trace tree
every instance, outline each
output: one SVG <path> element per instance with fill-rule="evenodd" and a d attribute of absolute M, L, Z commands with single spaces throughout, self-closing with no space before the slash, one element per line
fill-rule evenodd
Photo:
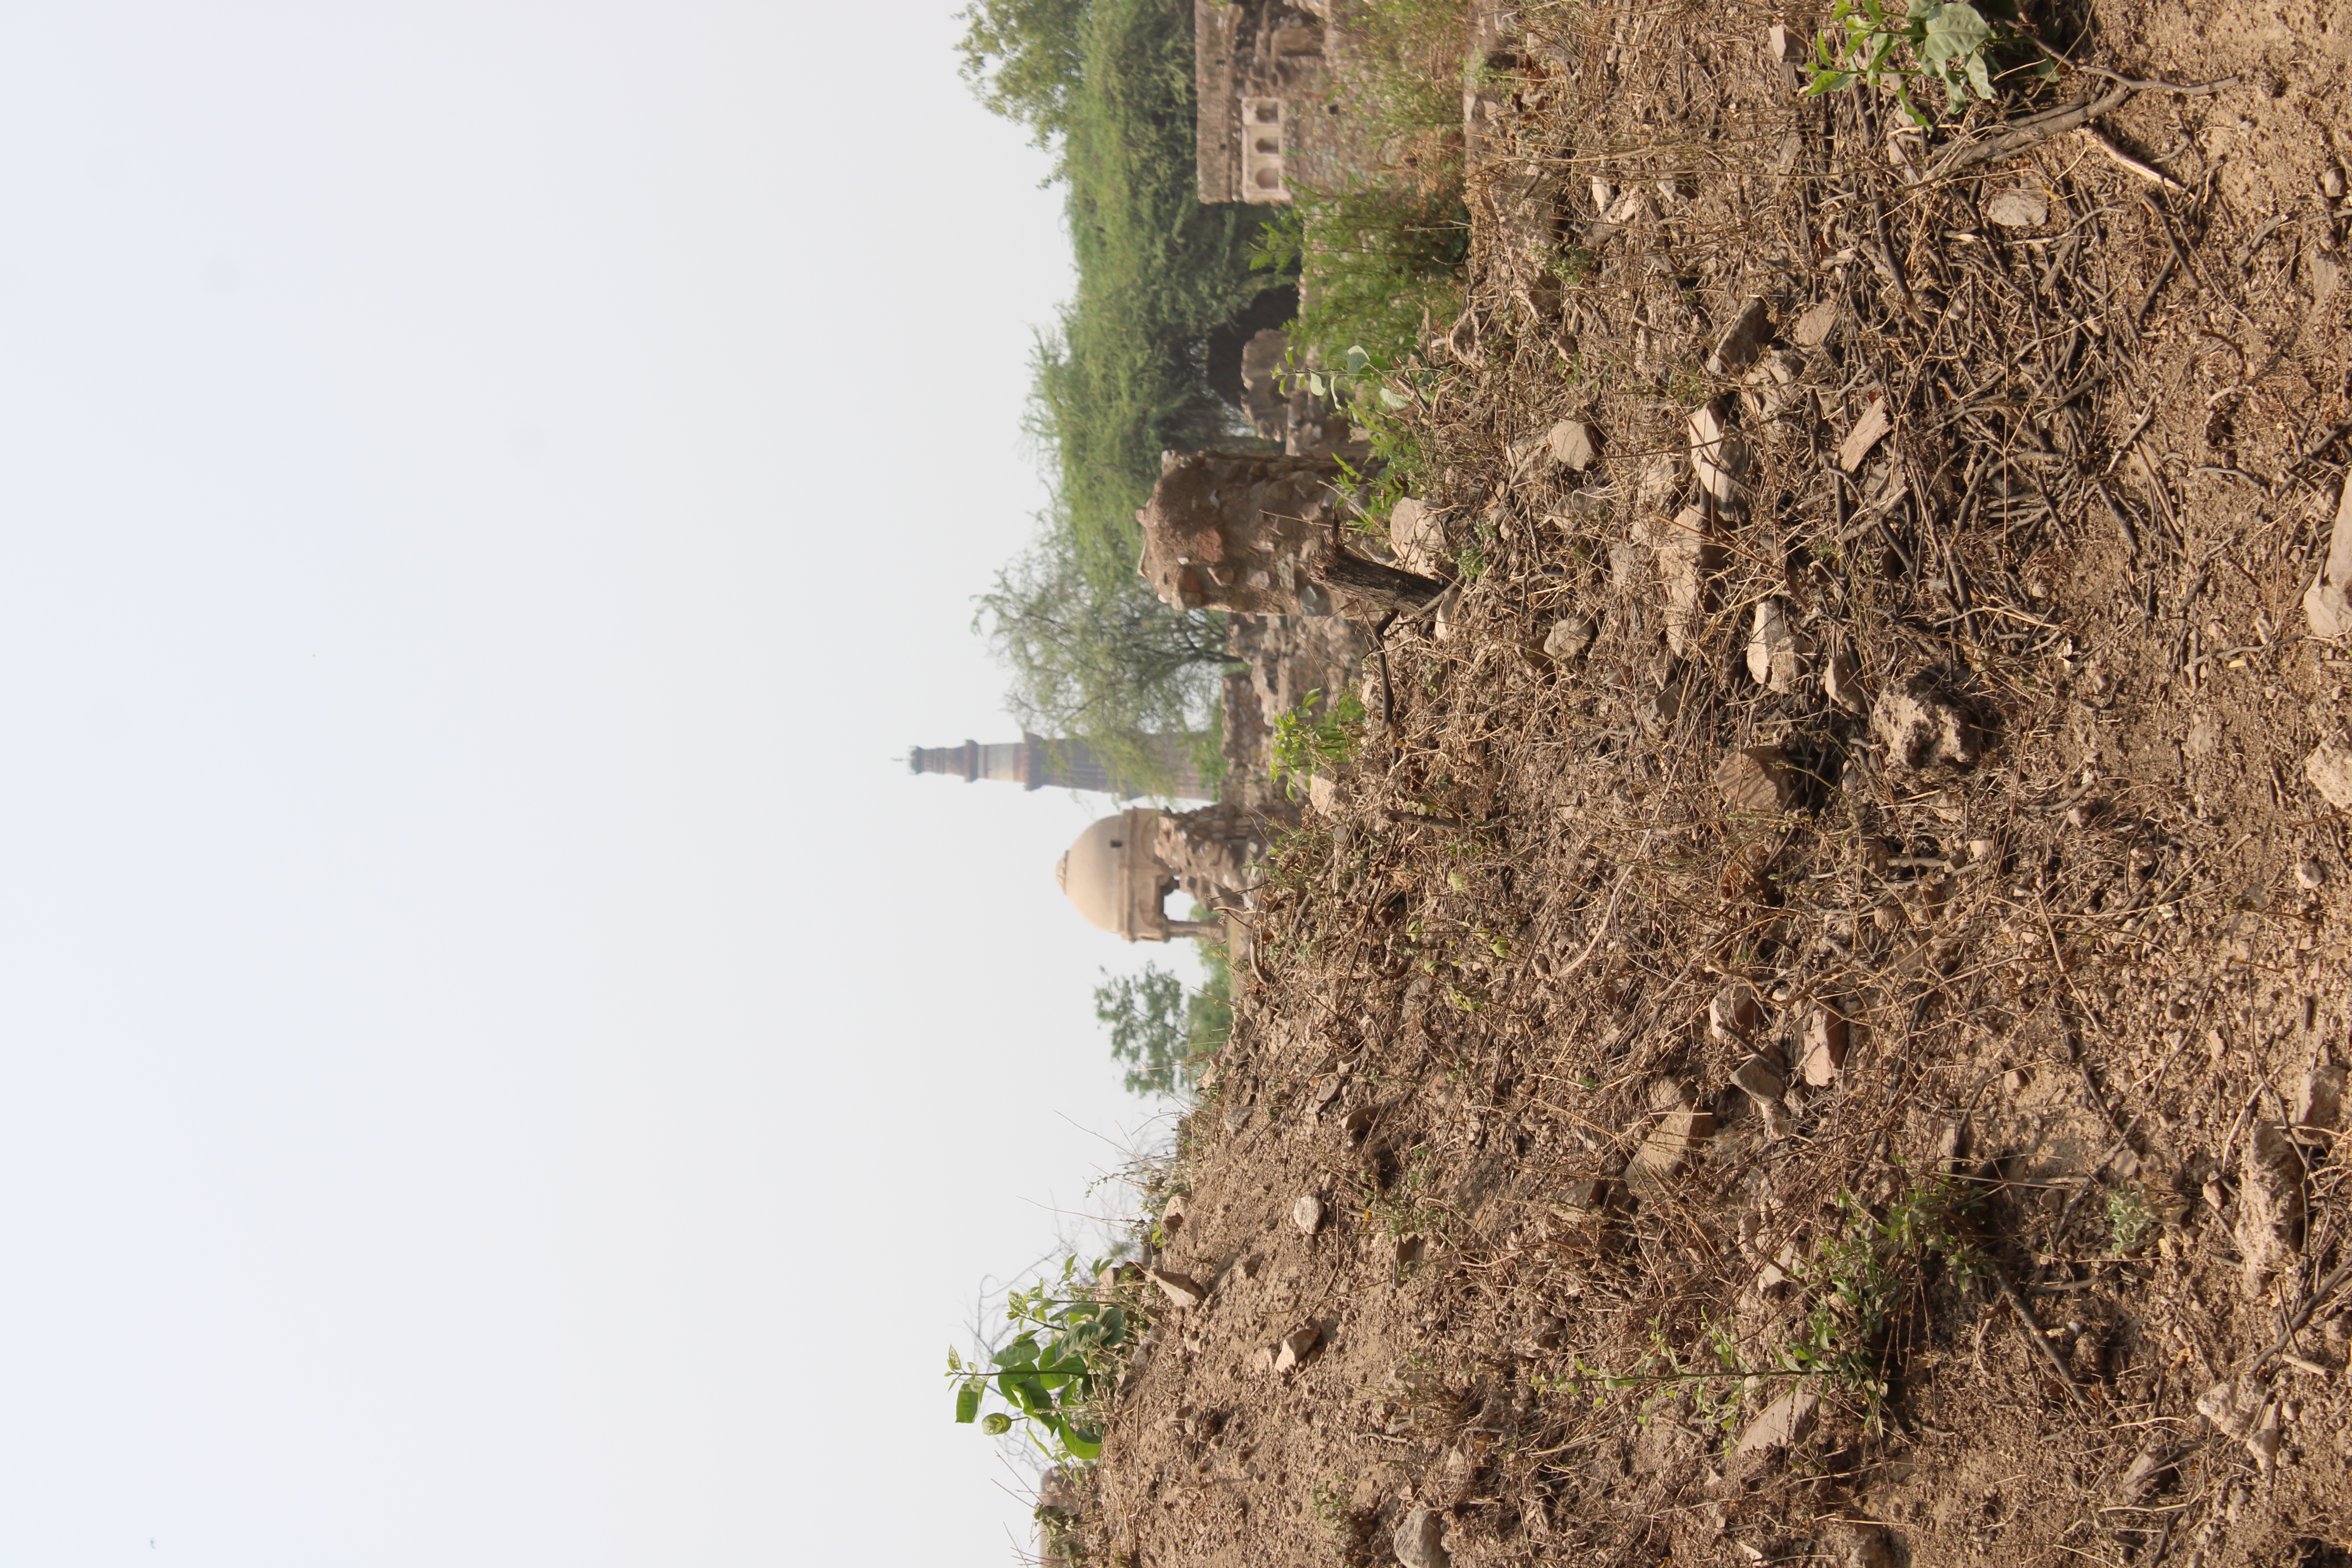
<path fill-rule="evenodd" d="M 1192 1087 L 1197 1063 L 1220 1048 L 1231 1029 L 1230 976 L 1222 947 L 1204 944 L 1202 950 L 1208 983 L 1190 994 L 1177 975 L 1150 963 L 1137 975 L 1106 976 L 1094 994 L 1097 1018 L 1110 1027 L 1113 1058 L 1129 1065 L 1124 1086 L 1136 1094 L 1180 1092 Z"/>
<path fill-rule="evenodd" d="M 1084 74 L 1083 34 L 1091 0 L 977 0 L 955 16 L 968 25 L 959 47 L 962 60 L 960 72 L 989 110 L 1032 126 L 1036 146 L 1046 147 L 1067 133 L 1072 100 Z"/>
<path fill-rule="evenodd" d="M 1016 718 L 1034 732 L 1084 739 L 1137 794 L 1164 791 L 1170 782 L 1154 738 L 1206 731 L 1228 657 L 1222 618 L 1210 612 L 1180 610 L 1163 604 L 1111 542 L 1090 552 L 1071 529 L 1050 527 L 1038 543 L 999 574 L 994 590 L 982 595 L 975 625 L 1013 675 L 1009 700 Z"/>

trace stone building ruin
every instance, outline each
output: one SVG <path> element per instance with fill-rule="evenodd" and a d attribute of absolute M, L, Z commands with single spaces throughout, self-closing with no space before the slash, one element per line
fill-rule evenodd
<path fill-rule="evenodd" d="M 1339 142 L 1324 94 L 1327 0 L 1195 0 L 1198 192 L 1203 203 L 1287 204 L 1297 190 L 1332 187 Z"/>
<path fill-rule="evenodd" d="M 1224 938 L 1223 922 L 1169 919 L 1164 910 L 1164 898 L 1181 886 L 1178 874 L 1159 854 L 1163 813 L 1138 806 L 1100 819 L 1083 831 L 1056 866 L 1056 881 L 1082 916 L 1097 928 L 1129 941 L 1165 942 L 1179 937 Z"/>

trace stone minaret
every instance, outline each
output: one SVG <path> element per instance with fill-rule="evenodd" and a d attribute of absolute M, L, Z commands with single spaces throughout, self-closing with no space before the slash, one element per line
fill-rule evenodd
<path fill-rule="evenodd" d="M 969 783 L 985 779 L 1020 784 L 1027 791 L 1048 787 L 1118 794 L 1107 763 L 1086 742 L 1075 740 L 1050 740 L 1024 732 L 1020 742 L 985 745 L 970 740 L 956 747 L 908 749 L 910 773 L 957 775 Z M 1196 799 L 1213 798 L 1202 781 L 1188 742 L 1180 737 L 1160 737 L 1155 746 L 1168 773 L 1173 795 Z"/>

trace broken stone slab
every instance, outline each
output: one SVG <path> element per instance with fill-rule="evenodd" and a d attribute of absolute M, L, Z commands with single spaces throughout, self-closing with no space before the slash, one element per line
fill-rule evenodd
<path fill-rule="evenodd" d="M 1937 694 L 1933 677 L 1923 672 L 1882 694 L 1872 710 L 1872 730 L 1892 767 L 1917 771 L 1940 765 L 1961 769 L 1975 763 L 1980 743 L 1977 730 L 1959 708 Z"/>
<path fill-rule="evenodd" d="M 1751 635 L 1747 654 L 1747 666 L 1753 679 L 1772 692 L 1785 694 L 1794 690 L 1801 679 L 1805 659 L 1811 650 L 1811 639 L 1790 626 L 1780 601 L 1769 598 L 1759 602 L 1754 610 Z"/>
<path fill-rule="evenodd" d="M 1582 419 L 1567 419 L 1553 425 L 1545 439 L 1553 460 L 1579 473 L 1588 469 L 1598 460 L 1600 442 L 1597 429 Z"/>
<path fill-rule="evenodd" d="M 2305 769 L 2307 780 L 2327 803 L 2340 810 L 2352 810 L 2352 752 L 2332 739 L 2322 743 L 2306 757 Z"/>
<path fill-rule="evenodd" d="M 1554 624 L 1541 647 L 1545 655 L 1564 664 L 1574 661 L 1591 646 L 1594 634 L 1593 625 L 1590 618 L 1579 614 L 1570 614 Z"/>
<path fill-rule="evenodd" d="M 1639 1176 L 1659 1178 L 1672 1175 L 1681 1168 L 1690 1152 L 1712 1137 L 1717 1125 L 1712 1112 L 1696 1108 L 1696 1097 L 1688 1085 L 1668 1078 L 1653 1086 L 1649 1106 L 1659 1118 L 1633 1158 L 1630 1169 Z"/>
<path fill-rule="evenodd" d="M 1750 297 L 1720 336 L 1706 365 L 1710 375 L 1738 376 L 1747 372 L 1761 355 L 1771 331 L 1769 306 L 1761 297 Z"/>
<path fill-rule="evenodd" d="M 1395 1531 L 1391 1543 L 1396 1557 L 1407 1568 L 1450 1568 L 1451 1557 L 1443 1542 L 1444 1515 L 1424 1506 L 1412 1509 Z"/>
<path fill-rule="evenodd" d="M 1805 1025 L 1801 1066 L 1806 1083 L 1815 1087 L 1827 1087 L 1834 1082 L 1841 1073 L 1847 1051 L 1848 1027 L 1845 1018 L 1823 1006 L 1813 1011 Z"/>
<path fill-rule="evenodd" d="M 2049 213 L 2048 201 L 2040 192 L 2020 187 L 2003 191 L 1992 196 L 1986 205 L 1986 216 L 1991 223 L 2005 227 L 2016 228 L 2037 227 L 2047 222 Z"/>
<path fill-rule="evenodd" d="M 1396 501 L 1389 519 L 1389 544 L 1399 567 L 1420 575 L 1434 575 L 1439 557 L 1446 546 L 1442 517 L 1417 499 L 1406 497 Z"/>
<path fill-rule="evenodd" d="M 1693 474 L 1700 489 L 1722 511 L 1736 511 L 1742 503 L 1741 482 L 1750 461 L 1747 444 L 1727 427 L 1726 408 L 1721 400 L 1698 406 L 1688 418 L 1689 455 Z"/>
<path fill-rule="evenodd" d="M 2301 1155 L 2277 1128 L 2264 1121 L 2255 1122 L 2248 1136 L 2242 1167 L 2234 1235 L 2242 1260 L 2242 1285 L 2247 1297 L 2259 1296 L 2273 1272 L 2290 1264 L 2300 1247 L 2305 1215 L 2304 1172 Z"/>
<path fill-rule="evenodd" d="M 1883 399 L 1874 399 L 1841 445 L 1839 454 L 1841 468 L 1848 474 L 1853 473 L 1874 447 L 1891 431 L 1892 424 Z"/>
<path fill-rule="evenodd" d="M 1300 1365 L 1314 1352 L 1320 1342 L 1320 1331 L 1312 1324 L 1307 1324 L 1294 1330 L 1281 1340 L 1276 1349 L 1273 1363 L 1273 1370 L 1277 1375 L 1288 1372 Z"/>
<path fill-rule="evenodd" d="M 1828 300 L 1812 306 L 1799 318 L 1791 334 L 1798 346 L 1808 348 L 1820 347 L 1833 336 L 1840 322 L 1842 308 L 1836 300 Z"/>
<path fill-rule="evenodd" d="M 1312 1237 L 1318 1232 L 1324 1217 L 1324 1206 L 1319 1198 L 1312 1194 L 1304 1194 L 1294 1203 L 1290 1216 L 1293 1225 L 1302 1235 Z"/>
<path fill-rule="evenodd" d="M 2341 490 L 2327 553 L 2317 576 L 2303 599 L 2312 635 L 2329 639 L 2352 633 L 2352 480 L 2347 480 Z"/>
<path fill-rule="evenodd" d="M 1171 1303 L 1181 1308 L 1195 1307 L 1204 1301 L 1209 1292 L 1207 1287 L 1191 1277 L 1170 1270 L 1154 1268 L 1143 1269 L 1144 1277 L 1159 1288 Z"/>
<path fill-rule="evenodd" d="M 1563 1216 L 1579 1223 L 1589 1223 L 1606 1219 L 1614 1200 L 1614 1184 L 1604 1178 L 1592 1178 L 1570 1182 L 1564 1191 L 1559 1208 Z"/>
<path fill-rule="evenodd" d="M 1727 754 L 1717 767 L 1713 779 L 1727 810 L 1736 815 L 1776 815 L 1795 808 L 1800 785 L 1797 773 L 1780 747 L 1765 745 L 1745 748 Z"/>
<path fill-rule="evenodd" d="M 1796 1445 L 1810 1434 L 1817 1419 L 1820 1403 L 1818 1394 L 1793 1390 L 1781 1395 L 1764 1410 L 1742 1434 L 1736 1447 L 1740 1454 L 1759 1454 Z"/>

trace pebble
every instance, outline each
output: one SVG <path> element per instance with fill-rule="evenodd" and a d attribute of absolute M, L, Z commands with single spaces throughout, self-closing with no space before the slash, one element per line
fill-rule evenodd
<path fill-rule="evenodd" d="M 1324 1216 L 1324 1205 L 1318 1198 L 1311 1194 L 1299 1196 L 1291 1209 L 1291 1222 L 1304 1236 L 1313 1237 L 1318 1230 Z"/>
<path fill-rule="evenodd" d="M 1417 1507 L 1408 1513 L 1395 1533 L 1391 1543 L 1397 1559 L 1408 1568 L 1450 1568 L 1451 1558 L 1443 1542 L 1444 1516 L 1428 1507 Z"/>
<path fill-rule="evenodd" d="M 2047 222 L 2049 211 L 2047 200 L 2038 192 L 2021 188 L 2001 191 L 1987 203 L 1986 216 L 1994 224 L 2011 228 L 2037 227 Z"/>
<path fill-rule="evenodd" d="M 1561 465 L 1580 472 L 1590 468 L 1598 458 L 1599 444 L 1598 435 L 1593 426 L 1580 418 L 1561 421 L 1553 426 L 1547 436 L 1547 444 L 1553 458 Z"/>
<path fill-rule="evenodd" d="M 1556 622 L 1548 634 L 1542 647 L 1546 655 L 1563 663 L 1573 661 L 1590 647 L 1595 633 L 1591 621 L 1582 615 L 1571 614 Z"/>
<path fill-rule="evenodd" d="M 1171 1302 L 1179 1307 L 1188 1308 L 1196 1306 L 1205 1300 L 1208 1293 L 1207 1288 L 1189 1276 L 1164 1269 L 1150 1268 L 1144 1270 L 1144 1276 L 1159 1288 Z"/>

